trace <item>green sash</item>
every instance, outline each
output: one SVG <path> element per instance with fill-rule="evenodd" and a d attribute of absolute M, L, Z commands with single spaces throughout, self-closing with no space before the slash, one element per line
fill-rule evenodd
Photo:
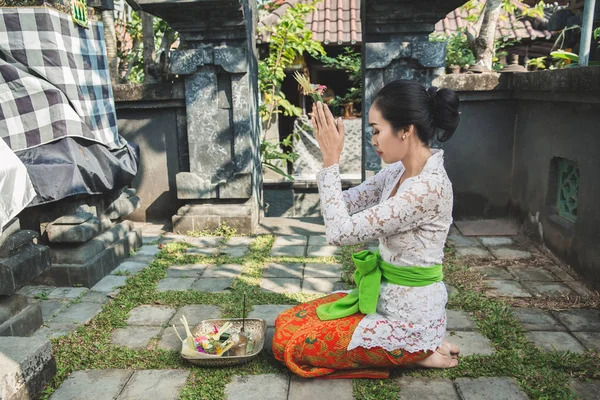
<path fill-rule="evenodd" d="M 375 314 L 382 279 L 391 283 L 404 286 L 417 287 L 426 286 L 443 280 L 442 264 L 429 267 L 401 267 L 395 266 L 382 260 L 379 252 L 375 253 L 369 250 L 365 250 L 352 255 L 356 268 L 353 278 L 358 287 L 346 296 L 334 302 L 320 305 L 317 309 L 317 315 L 322 320 L 330 320 L 342 318 L 360 312 L 364 314 Z"/>

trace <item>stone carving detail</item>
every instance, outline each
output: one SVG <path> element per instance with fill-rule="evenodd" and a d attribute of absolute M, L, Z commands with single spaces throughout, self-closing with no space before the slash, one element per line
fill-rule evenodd
<path fill-rule="evenodd" d="M 214 226 L 218 221 L 225 222 L 252 230 L 256 226 L 260 193 L 261 172 L 259 156 L 259 147 L 257 75 L 256 51 L 253 38 L 256 14 L 255 0 L 234 1 L 210 0 L 198 0 L 178 3 L 176 8 L 171 1 L 138 0 L 142 10 L 161 17 L 180 33 L 181 49 L 173 52 L 171 59 L 171 71 L 185 80 L 187 135 L 189 151 L 189 170 L 178 173 L 176 179 L 178 198 L 193 203 L 211 203 L 201 207 L 183 207 L 173 218 L 174 229 L 182 232 Z M 244 212 L 236 216 L 237 220 L 225 221 L 220 214 L 221 209 L 232 202 L 238 204 Z"/>

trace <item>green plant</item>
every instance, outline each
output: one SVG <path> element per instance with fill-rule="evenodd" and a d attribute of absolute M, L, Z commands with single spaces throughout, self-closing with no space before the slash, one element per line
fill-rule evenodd
<path fill-rule="evenodd" d="M 535 69 L 540 70 L 546 69 L 546 62 L 547 58 L 548 57 L 544 56 L 543 57 L 539 57 L 531 59 L 527 62 L 527 66 Z"/>
<path fill-rule="evenodd" d="M 361 53 L 350 47 L 345 47 L 343 53 L 342 53 L 335 57 L 331 57 L 324 55 L 320 58 L 325 66 L 330 67 L 337 68 L 345 71 L 348 75 L 350 82 L 357 85 L 361 84 L 361 67 L 362 63 L 361 58 Z"/>
<path fill-rule="evenodd" d="M 36 298 L 39 300 L 48 300 L 49 298 L 49 292 L 44 290 L 36 294 L 35 297 Z"/>
<path fill-rule="evenodd" d="M 356 104 L 362 102 L 362 83 L 361 66 L 362 64 L 361 53 L 356 51 L 350 47 L 345 47 L 344 52 L 335 57 L 323 56 L 322 55 L 321 60 L 325 66 L 343 70 L 347 73 L 351 86 L 345 94 L 341 96 L 337 96 L 328 103 L 332 106 L 337 107 L 342 106 L 345 104 Z"/>
<path fill-rule="evenodd" d="M 320 42 L 312 39 L 312 31 L 306 27 L 305 16 L 315 10 L 315 5 L 319 0 L 307 4 L 299 3 L 287 9 L 280 19 L 278 23 L 270 28 L 269 52 L 266 58 L 259 61 L 258 69 L 259 87 L 263 100 L 259 108 L 261 119 L 266 126 L 265 133 L 271 127 L 273 114 L 282 113 L 286 115 L 299 116 L 301 112 L 299 108 L 291 104 L 285 97 L 281 91 L 281 85 L 286 76 L 285 70 L 292 65 L 297 58 L 307 53 L 314 57 L 326 54 Z"/>
<path fill-rule="evenodd" d="M 431 41 L 442 41 L 446 42 L 446 66 L 452 66 L 469 67 L 475 63 L 475 57 L 469 45 L 466 33 L 464 29 L 459 29 L 456 33 L 449 35 L 432 34 L 430 38 Z"/>
<path fill-rule="evenodd" d="M 186 232 L 186 235 L 194 237 L 212 236 L 229 238 L 238 235 L 238 229 L 230 226 L 226 223 L 221 223 L 217 228 L 211 229 L 207 228 L 202 230 L 195 230 Z"/>
<path fill-rule="evenodd" d="M 115 274 L 115 275 L 120 276 L 128 276 L 130 275 L 130 271 L 124 270 L 118 270 Z"/>
<path fill-rule="evenodd" d="M 118 36 L 117 56 L 119 59 L 119 76 L 122 81 L 128 83 L 135 83 L 139 84 L 144 82 L 145 78 L 143 55 L 142 21 L 137 12 L 132 12 L 130 20 L 122 21 L 119 24 L 124 25 L 123 34 Z M 177 39 L 178 35 L 166 22 L 154 16 L 153 21 L 155 51 L 161 50 L 168 51 L 172 43 Z"/>
<path fill-rule="evenodd" d="M 293 144 L 293 139 L 299 135 L 291 134 L 282 141 L 276 143 L 272 143 L 266 140 L 261 142 L 261 146 L 262 162 L 264 166 L 285 177 L 290 180 L 294 181 L 294 178 L 281 169 L 276 163 L 277 161 L 281 161 L 293 163 L 299 158 L 299 154 L 293 151 L 282 151 L 281 148 L 291 148 Z"/>
<path fill-rule="evenodd" d="M 558 36 L 552 49 L 558 49 L 551 52 L 551 56 L 555 62 L 551 69 L 558 68 L 568 68 L 577 67 L 579 63 L 579 55 L 569 51 L 564 50 L 564 44 L 567 33 L 571 31 L 581 31 L 581 28 L 578 24 L 564 28 Z M 600 48 L 600 26 L 593 31 L 593 39 L 597 41 L 598 48 Z M 596 61 L 589 61 L 588 66 L 599 66 L 600 62 Z"/>
<path fill-rule="evenodd" d="M 266 136 L 273 122 L 274 115 L 280 113 L 287 116 L 300 116 L 302 110 L 288 101 L 281 89 L 282 83 L 286 76 L 286 69 L 293 65 L 295 60 L 307 53 L 314 57 L 326 54 L 320 42 L 312 39 L 312 31 L 306 27 L 305 16 L 315 10 L 315 5 L 319 0 L 307 4 L 299 3 L 287 9 L 277 24 L 270 28 L 269 52 L 266 58 L 259 61 L 258 70 L 259 89 L 262 101 L 259 107 L 259 112 L 264 130 L 261 146 L 261 157 L 263 165 L 289 179 L 294 179 L 273 163 L 279 160 L 294 161 L 300 156 L 291 150 L 292 139 L 288 137 L 279 143 L 271 143 L 266 141 Z"/>
<path fill-rule="evenodd" d="M 450 56 L 453 64 L 448 65 L 459 65 L 464 66 L 472 64 L 480 64 L 487 68 L 497 70 L 502 69 L 503 65 L 499 61 L 500 57 L 507 54 L 504 48 L 514 45 L 515 42 L 508 43 L 503 37 L 499 42 L 496 37 L 496 28 L 498 20 L 507 19 L 507 13 L 513 21 L 525 18 L 534 18 L 543 17 L 545 4 L 539 1 L 536 6 L 531 7 L 509 0 L 484 1 L 480 0 L 470 0 L 462 6 L 461 10 L 467 13 L 467 25 L 463 32 L 466 37 L 458 34 L 456 38 L 457 52 L 452 51 Z M 470 55 L 464 48 L 471 50 L 474 59 L 470 59 Z M 500 7 L 505 14 L 498 14 Z"/>
<path fill-rule="evenodd" d="M 562 50 L 558 50 L 550 53 L 551 57 L 556 61 L 553 67 L 560 68 L 568 68 L 573 67 L 578 65 L 579 60 L 579 56 L 576 54 L 568 51 Z"/>
<path fill-rule="evenodd" d="M 510 39 L 504 36 L 495 39 L 494 44 L 494 51 L 495 55 L 492 59 L 493 62 L 492 67 L 494 71 L 498 71 L 502 70 L 505 66 L 501 61 L 501 58 L 508 55 L 508 49 L 513 46 L 520 42 L 520 39 Z"/>

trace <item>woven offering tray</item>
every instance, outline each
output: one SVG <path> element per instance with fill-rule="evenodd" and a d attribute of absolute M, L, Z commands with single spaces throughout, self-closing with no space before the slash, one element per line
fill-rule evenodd
<path fill-rule="evenodd" d="M 229 355 L 234 351 L 227 351 L 221 355 L 207 354 L 196 351 L 190 350 L 185 341 L 182 342 L 181 356 L 190 363 L 201 366 L 210 367 L 222 367 L 242 364 L 250 361 L 258 356 L 262 350 L 264 346 L 266 331 L 266 324 L 265 320 L 252 318 L 238 319 L 215 319 L 205 320 L 194 327 L 191 331 L 192 336 L 198 336 L 211 331 L 216 327 L 218 329 L 229 323 L 227 330 L 228 334 L 239 334 L 244 326 L 244 333 L 252 342 L 250 353 L 243 355 Z"/>

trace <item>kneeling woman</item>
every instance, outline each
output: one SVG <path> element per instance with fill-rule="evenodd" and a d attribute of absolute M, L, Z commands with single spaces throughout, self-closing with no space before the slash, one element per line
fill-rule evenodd
<path fill-rule="evenodd" d="M 341 186 L 339 162 L 344 140 L 344 129 L 341 119 L 335 120 L 327 107 L 321 103 L 314 104 L 312 121 L 325 166 L 317 175 L 322 209 L 328 242 L 338 245 L 351 245 L 379 239 L 379 250 L 375 253 L 364 251 L 354 254 L 356 289 L 350 293 L 335 293 L 320 299 L 294 307 L 277 317 L 273 343 L 274 356 L 296 374 L 303 377 L 354 378 L 385 378 L 391 368 L 407 365 L 435 368 L 448 368 L 457 366 L 458 347 L 445 341 L 447 292 L 443 283 L 442 264 L 444 246 L 452 220 L 452 187 L 443 165 L 443 151 L 429 148 L 432 140 L 446 141 L 453 135 L 459 120 L 457 94 L 447 89 L 426 88 L 412 81 L 398 80 L 387 85 L 378 92 L 369 113 L 369 123 L 372 128 L 372 144 L 382 159 L 388 166 L 359 186 L 343 192 Z"/>

